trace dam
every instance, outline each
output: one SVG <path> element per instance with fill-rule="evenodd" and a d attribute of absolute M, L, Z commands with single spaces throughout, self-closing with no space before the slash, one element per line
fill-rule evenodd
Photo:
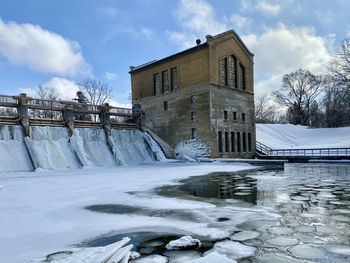
<path fill-rule="evenodd" d="M 141 130 L 141 126 L 138 122 L 138 113 L 129 109 L 113 107 L 107 104 L 101 105 L 92 105 L 69 102 L 34 99 L 22 94 L 18 96 L 0 96 L 0 106 L 2 110 L 0 116 L 0 157 L 1 155 L 0 172 L 15 171 L 31 171 L 37 169 L 45 170 L 94 167 L 108 167 L 146 163 L 165 160 L 165 156 L 158 144 L 150 134 Z"/>

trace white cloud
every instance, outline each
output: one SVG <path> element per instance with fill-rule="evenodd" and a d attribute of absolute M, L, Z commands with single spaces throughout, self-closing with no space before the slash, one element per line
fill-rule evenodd
<path fill-rule="evenodd" d="M 243 29 L 249 27 L 251 23 L 251 20 L 248 18 L 244 16 L 238 14 L 234 14 L 230 16 L 230 21 L 233 25 L 233 27 L 239 29 Z"/>
<path fill-rule="evenodd" d="M 245 42 L 255 55 L 255 71 L 261 79 L 256 85 L 257 92 L 264 93 L 278 88 L 280 84 L 277 80 L 281 80 L 282 76 L 300 68 L 308 69 L 315 74 L 320 74 L 325 72 L 327 63 L 329 62 L 330 56 L 329 46 L 331 46 L 330 39 L 317 36 L 313 28 L 307 27 L 288 27 L 280 23 L 276 28 L 268 28 L 260 35 L 247 35 L 242 37 Z"/>
<path fill-rule="evenodd" d="M 34 70 L 64 75 L 75 75 L 79 73 L 89 73 L 89 67 L 85 62 L 80 50 L 79 44 L 53 32 L 48 31 L 37 25 L 29 24 L 19 24 L 15 22 L 4 22 L 0 17 L 0 55 L 5 57 L 11 62 L 17 64 L 25 65 Z"/>
<path fill-rule="evenodd" d="M 117 73 L 106 71 L 104 74 L 104 78 L 108 80 L 109 81 L 113 81 L 117 79 L 118 77 L 119 79 L 119 75 Z"/>
<path fill-rule="evenodd" d="M 274 16 L 278 15 L 281 9 L 281 6 L 278 4 L 274 4 L 266 0 L 258 0 L 256 8 L 262 13 L 268 15 L 274 15 Z"/>
<path fill-rule="evenodd" d="M 203 0 L 181 0 L 178 8 L 175 13 L 175 16 L 184 31 L 179 32 L 175 31 L 168 31 L 168 33 L 170 40 L 174 41 L 178 44 L 183 48 L 186 48 L 195 45 L 195 40 L 208 34 L 217 34 L 227 30 L 228 28 L 224 22 L 217 20 L 214 8 L 208 3 Z"/>

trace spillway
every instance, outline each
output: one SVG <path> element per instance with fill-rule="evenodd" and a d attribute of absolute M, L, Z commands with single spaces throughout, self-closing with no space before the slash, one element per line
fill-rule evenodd
<path fill-rule="evenodd" d="M 166 160 L 166 159 L 159 145 L 153 140 L 151 136 L 139 130 L 125 129 L 112 129 L 108 137 L 103 129 L 99 128 L 78 128 L 74 129 L 73 135 L 69 137 L 67 128 L 63 127 L 35 126 L 30 126 L 30 138 L 24 138 L 22 127 L 18 125 L 0 125 L 0 172 L 13 171 L 31 171 L 34 167 L 46 170 L 67 169 L 73 169 L 91 167 L 112 167 L 120 165 L 131 165 Z"/>
<path fill-rule="evenodd" d="M 24 140 L 22 127 L 18 125 L 0 125 L 0 172 L 15 171 L 29 171 L 33 169 L 31 162 L 24 144 Z"/>

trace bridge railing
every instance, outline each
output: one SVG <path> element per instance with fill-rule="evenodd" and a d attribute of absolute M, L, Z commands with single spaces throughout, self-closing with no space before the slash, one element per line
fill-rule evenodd
<path fill-rule="evenodd" d="M 301 156 L 310 157 L 339 157 L 343 156 L 346 157 L 350 157 L 350 148 L 344 147 L 342 148 L 320 148 L 298 149 L 275 149 L 271 150 L 270 154 L 271 156 L 292 157 L 303 157 Z"/>
<path fill-rule="evenodd" d="M 256 149 L 259 154 L 272 157 L 350 157 L 350 147 L 343 147 L 335 148 L 337 147 L 321 148 L 313 148 L 295 149 L 291 148 L 287 149 L 273 149 L 268 146 L 257 141 L 256 144 Z"/>

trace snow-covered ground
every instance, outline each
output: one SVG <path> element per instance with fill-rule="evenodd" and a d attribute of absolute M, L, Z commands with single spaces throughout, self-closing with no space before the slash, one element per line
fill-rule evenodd
<path fill-rule="evenodd" d="M 66 249 L 84 240 L 93 238 L 106 233 L 122 233 L 139 230 L 156 231 L 170 231 L 183 234 L 191 234 L 218 238 L 228 236 L 228 232 L 215 226 L 210 218 L 211 212 L 215 222 L 215 205 L 206 203 L 159 196 L 149 191 L 157 186 L 173 183 L 180 179 L 195 175 L 201 175 L 216 171 L 234 171 L 253 168 L 246 164 L 225 164 L 221 163 L 203 164 L 186 164 L 165 163 L 134 166 L 90 169 L 73 169 L 56 171 L 0 173 L 0 239 L 0 262 L 22 263 L 34 258 L 41 258 L 50 253 Z M 85 206 L 95 204 L 118 204 L 156 209 L 179 209 L 203 210 L 203 216 L 209 218 L 198 222 L 187 221 L 180 219 L 141 215 L 99 213 L 86 210 Z M 247 220 L 250 214 L 249 209 L 245 211 L 240 208 L 235 216 L 237 223 Z M 235 208 L 231 206 L 227 212 L 233 213 Z M 262 211 L 261 217 L 268 212 Z"/>
<path fill-rule="evenodd" d="M 309 128 L 305 126 L 288 124 L 256 124 L 256 137 L 257 141 L 266 145 L 273 149 L 287 149 L 291 148 L 295 149 L 315 148 L 348 147 L 350 147 L 350 127 L 338 128 Z"/>

